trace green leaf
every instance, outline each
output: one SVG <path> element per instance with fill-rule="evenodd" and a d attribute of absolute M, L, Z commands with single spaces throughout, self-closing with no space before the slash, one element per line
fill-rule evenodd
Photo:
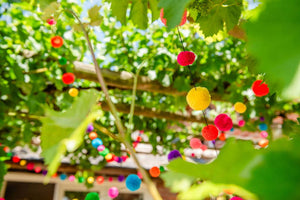
<path fill-rule="evenodd" d="M 241 15 L 242 8 L 243 2 L 242 4 L 242 0 L 224 0 L 226 1 L 217 0 L 210 11 L 209 11 L 207 15 L 198 17 L 197 22 L 199 22 L 200 26 L 200 28 L 205 36 L 212 36 L 216 34 L 221 30 L 222 30 L 226 27 L 227 31 L 231 30 L 238 22 Z"/>
<path fill-rule="evenodd" d="M 174 88 L 175 88 L 179 91 L 187 91 L 191 88 L 190 84 L 190 80 L 185 77 L 181 76 L 178 77 L 177 76 L 174 82 Z"/>
<path fill-rule="evenodd" d="M 187 200 L 185 199 L 193 200 L 197 200 L 204 199 L 208 198 L 212 196 L 217 196 L 224 192 L 224 189 L 234 191 L 234 194 L 241 196 L 246 199 L 249 199 L 254 200 L 258 198 L 255 195 L 240 187 L 235 185 L 221 184 L 217 184 L 207 181 L 206 181 L 202 183 L 201 184 L 192 186 L 191 188 L 186 191 L 179 194 L 178 199 Z"/>
<path fill-rule="evenodd" d="M 287 99 L 297 98 L 300 97 L 300 49 L 300 42 L 299 38 L 300 32 L 300 23 L 299 0 L 292 0 L 287 3 L 285 0 L 273 0 L 275 1 L 265 0 L 263 6 L 262 11 L 258 18 L 254 21 L 247 23 L 246 27 L 249 43 L 249 51 L 257 58 L 258 62 L 257 71 L 260 72 L 266 73 L 267 81 L 271 89 L 273 88 L 282 91 L 281 96 Z"/>
<path fill-rule="evenodd" d="M 147 0 L 134 0 L 132 3 L 131 11 L 130 16 L 130 18 L 137 27 L 141 29 L 146 29 L 148 26 L 148 18 L 147 14 L 148 2 Z"/>
<path fill-rule="evenodd" d="M 95 6 L 88 10 L 88 14 L 90 19 L 90 25 L 93 26 L 98 26 L 100 25 L 102 21 L 102 17 L 100 16 L 100 12 L 101 6 L 99 6 L 95 5 Z"/>
<path fill-rule="evenodd" d="M 41 120 L 43 124 L 41 131 L 41 140 L 42 154 L 48 167 L 48 177 L 55 173 L 60 163 L 61 159 L 68 149 L 69 153 L 75 150 L 80 146 L 83 141 L 83 137 L 87 126 L 91 122 L 102 113 L 99 111 L 93 111 L 92 109 L 95 105 L 97 97 L 97 93 L 94 91 L 86 91 L 82 92 L 80 98 L 76 99 L 76 100 L 68 110 L 64 112 L 59 112 L 48 109 L 46 109 L 46 117 Z"/>
<path fill-rule="evenodd" d="M 159 18 L 160 16 L 160 9 L 158 7 L 158 0 L 149 0 L 150 8 L 152 12 L 152 22 L 153 22 Z"/>
<path fill-rule="evenodd" d="M 43 14 L 41 18 L 46 21 L 49 18 L 54 15 L 54 14 L 58 12 L 60 5 L 60 4 L 56 2 L 52 2 L 51 4 L 47 4 L 47 7 L 43 10 Z"/>
<path fill-rule="evenodd" d="M 126 14 L 128 6 L 129 0 L 111 0 L 111 5 L 112 15 L 116 17 L 118 21 L 119 20 L 124 26 L 126 23 Z"/>
<path fill-rule="evenodd" d="M 161 176 L 161 178 L 163 178 L 165 186 L 171 189 L 173 193 L 174 192 L 181 192 L 189 189 L 192 183 L 195 179 L 194 177 L 188 176 L 187 175 L 171 171 L 170 171 L 163 173 Z"/>
<path fill-rule="evenodd" d="M 166 18 L 167 22 L 167 26 L 168 30 L 170 30 L 175 27 L 181 22 L 184 11 L 187 6 L 191 1 L 192 0 L 160 0 L 159 4 L 158 6 L 164 9 L 164 18 Z"/>

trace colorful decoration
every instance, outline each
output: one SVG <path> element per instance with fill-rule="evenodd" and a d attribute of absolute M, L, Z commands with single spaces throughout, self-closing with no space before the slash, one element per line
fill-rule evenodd
<path fill-rule="evenodd" d="M 48 171 L 46 170 L 42 170 L 42 175 L 45 176 L 47 175 Z"/>
<path fill-rule="evenodd" d="M 103 176 L 99 176 L 96 178 L 96 182 L 99 184 L 102 184 L 104 181 L 104 177 Z"/>
<path fill-rule="evenodd" d="M 109 188 L 108 192 L 108 196 L 112 198 L 116 198 L 119 194 L 119 192 L 117 188 L 116 187 L 113 187 Z"/>
<path fill-rule="evenodd" d="M 168 155 L 168 160 L 169 162 L 174 159 L 178 158 L 182 158 L 182 157 L 179 151 L 177 150 L 172 150 Z"/>
<path fill-rule="evenodd" d="M 89 138 L 92 140 L 96 139 L 98 136 L 96 132 L 90 132 L 89 134 Z M 100 144 L 98 147 L 101 146 Z"/>
<path fill-rule="evenodd" d="M 67 59 L 63 57 L 62 57 L 58 60 L 60 65 L 66 65 L 67 63 Z"/>
<path fill-rule="evenodd" d="M 100 200 L 99 194 L 95 192 L 91 192 L 86 195 L 85 200 Z"/>
<path fill-rule="evenodd" d="M 63 44 L 63 38 L 59 36 L 55 36 L 51 38 L 51 43 L 52 47 L 57 48 L 61 47 Z"/>
<path fill-rule="evenodd" d="M 259 130 L 264 131 L 266 131 L 268 128 L 267 124 L 263 123 L 259 124 Z"/>
<path fill-rule="evenodd" d="M 100 152 L 104 151 L 105 147 L 104 145 L 99 145 L 97 148 L 98 151 Z"/>
<path fill-rule="evenodd" d="M 245 121 L 243 120 L 239 120 L 238 122 L 238 126 L 241 127 L 243 127 L 245 125 Z"/>
<path fill-rule="evenodd" d="M 141 180 L 138 176 L 134 174 L 130 174 L 126 179 L 126 181 L 125 181 L 127 189 L 131 191 L 135 191 L 139 189 L 141 184 Z"/>
<path fill-rule="evenodd" d="M 213 125 L 207 125 L 209 126 L 205 126 L 202 130 L 202 135 L 204 138 L 204 139 L 209 141 L 214 140 L 218 137 L 218 132 L 219 132 L 217 128 Z"/>
<path fill-rule="evenodd" d="M 53 18 L 49 18 L 48 20 L 47 18 L 47 23 L 51 26 L 56 24 L 56 22 Z"/>
<path fill-rule="evenodd" d="M 159 167 L 159 168 L 161 172 L 164 172 L 165 170 L 166 169 L 162 166 Z"/>
<path fill-rule="evenodd" d="M 66 174 L 61 174 L 60 177 L 61 180 L 66 180 L 67 176 Z"/>
<path fill-rule="evenodd" d="M 85 179 L 83 178 L 85 177 L 78 177 L 78 181 L 79 183 L 83 183 Z"/>
<path fill-rule="evenodd" d="M 201 145 L 200 149 L 203 151 L 207 150 L 209 148 L 205 145 Z"/>
<path fill-rule="evenodd" d="M 68 92 L 70 96 L 74 97 L 78 96 L 79 91 L 77 91 L 79 90 L 75 88 L 71 88 L 71 90 L 70 88 Z"/>
<path fill-rule="evenodd" d="M 87 178 L 87 183 L 92 184 L 93 184 L 95 180 L 93 176 L 92 178 L 91 176 Z"/>
<path fill-rule="evenodd" d="M 93 124 L 91 124 L 93 123 L 89 124 L 86 130 L 87 133 L 88 131 L 88 133 L 94 130 Z"/>
<path fill-rule="evenodd" d="M 200 148 L 202 144 L 200 139 L 198 138 L 192 138 L 190 141 L 190 147 L 193 149 L 199 149 Z"/>
<path fill-rule="evenodd" d="M 196 88 L 192 88 L 188 93 L 186 97 L 187 102 L 190 107 L 194 110 L 204 110 L 210 105 L 211 101 L 211 97 L 207 88 L 203 87 L 194 87 Z"/>
<path fill-rule="evenodd" d="M 160 173 L 160 169 L 157 167 L 156 166 L 152 167 L 149 171 L 150 175 L 153 177 L 159 177 Z"/>
<path fill-rule="evenodd" d="M 142 173 L 138 171 L 137 174 L 137 176 L 141 179 L 143 179 Z"/>
<path fill-rule="evenodd" d="M 103 151 L 99 152 L 99 156 L 100 155 L 104 157 L 109 153 L 109 149 L 107 148 L 106 147 Z"/>
<path fill-rule="evenodd" d="M 118 180 L 119 182 L 123 182 L 125 180 L 125 176 L 121 175 L 119 177 L 118 175 Z"/>
<path fill-rule="evenodd" d="M 68 179 L 70 179 L 68 180 L 72 182 L 76 179 L 74 175 L 70 175 Z"/>
<path fill-rule="evenodd" d="M 181 51 L 177 57 L 177 61 L 179 65 L 183 66 L 187 66 L 193 64 L 195 60 L 196 56 L 193 52 L 189 51 L 183 51 L 182 53 Z"/>
<path fill-rule="evenodd" d="M 64 73 L 62 76 L 62 80 L 64 84 L 72 84 L 75 80 L 75 75 L 73 73 L 67 72 L 69 73 Z"/>
<path fill-rule="evenodd" d="M 257 97 L 261 97 L 267 95 L 269 93 L 269 89 L 267 84 L 265 83 L 261 83 L 264 81 L 260 80 L 256 80 L 253 84 L 252 86 L 252 90 Z"/>
<path fill-rule="evenodd" d="M 236 112 L 240 113 L 244 113 L 245 112 L 247 108 L 245 104 L 240 102 L 237 102 L 234 104 L 234 108 Z"/>
<path fill-rule="evenodd" d="M 12 158 L 12 162 L 16 163 L 20 162 L 20 158 L 17 156 L 13 156 Z"/>
<path fill-rule="evenodd" d="M 235 197 L 237 196 L 233 197 L 229 200 L 245 200 L 239 197 Z"/>
<path fill-rule="evenodd" d="M 113 177 L 109 177 L 108 180 L 110 182 L 114 181 L 113 180 Z"/>
<path fill-rule="evenodd" d="M 221 141 L 225 141 L 226 139 L 225 133 L 221 133 L 219 136 L 219 138 Z"/>
<path fill-rule="evenodd" d="M 167 25 L 167 19 L 163 18 L 164 16 L 164 11 L 162 10 L 164 10 L 162 7 L 160 14 L 160 18 L 162 22 L 166 27 Z M 183 14 L 182 19 L 179 25 L 180 26 L 184 25 L 186 22 L 187 15 L 187 11 L 185 10 Z"/>
<path fill-rule="evenodd" d="M 35 173 L 40 173 L 42 171 L 41 167 L 37 166 L 36 168 L 35 166 L 35 170 L 34 168 Z"/>
<path fill-rule="evenodd" d="M 268 147 L 269 141 L 270 140 L 265 139 L 263 139 L 259 141 L 258 144 L 260 147 L 265 148 L 267 145 Z"/>
<path fill-rule="evenodd" d="M 261 131 L 260 134 L 261 137 L 264 138 L 268 137 L 268 133 L 265 131 Z"/>
<path fill-rule="evenodd" d="M 105 157 L 105 158 L 107 161 L 112 160 L 113 157 L 111 153 L 108 153 Z"/>
<path fill-rule="evenodd" d="M 96 139 L 92 140 L 92 145 L 95 149 L 96 148 L 101 145 L 103 145 L 103 143 L 101 139 L 99 138 L 94 138 Z"/>
<path fill-rule="evenodd" d="M 26 167 L 28 168 L 26 169 L 30 171 L 34 170 L 34 163 L 33 162 L 29 162 Z"/>
<path fill-rule="evenodd" d="M 221 131 L 228 131 L 233 127 L 233 123 L 231 118 L 226 114 L 220 114 L 215 118 L 214 122 L 217 128 Z"/>

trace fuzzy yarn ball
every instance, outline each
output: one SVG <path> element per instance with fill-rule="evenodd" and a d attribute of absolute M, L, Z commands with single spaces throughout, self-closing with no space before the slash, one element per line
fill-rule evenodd
<path fill-rule="evenodd" d="M 77 96 L 79 92 L 78 89 L 75 88 L 71 88 L 71 90 L 70 88 L 68 92 L 70 96 L 75 97 Z"/>
<path fill-rule="evenodd" d="M 68 180 L 72 182 L 76 179 L 74 175 L 70 175 L 68 179 L 70 179 Z"/>
<path fill-rule="evenodd" d="M 216 139 L 218 136 L 218 132 L 219 132 L 217 128 L 213 125 L 207 125 L 209 126 L 205 126 L 202 130 L 202 136 L 203 136 L 205 140 L 211 141 Z"/>
<path fill-rule="evenodd" d="M 229 200 L 245 200 L 239 197 L 235 197 L 237 196 L 233 197 Z"/>
<path fill-rule="evenodd" d="M 66 174 L 61 174 L 60 177 L 61 180 L 66 180 L 67 176 Z"/>
<path fill-rule="evenodd" d="M 62 80 L 64 84 L 72 84 L 75 80 L 75 75 L 74 74 L 69 72 L 70 73 L 64 73 L 62 76 Z"/>
<path fill-rule="evenodd" d="M 52 47 L 57 48 L 61 47 L 63 44 L 63 38 L 59 36 L 55 36 L 51 38 L 51 43 Z"/>
<path fill-rule="evenodd" d="M 13 156 L 12 158 L 12 162 L 17 163 L 21 160 L 18 156 Z"/>
<path fill-rule="evenodd" d="M 126 181 L 125 181 L 127 189 L 131 191 L 135 191 L 139 189 L 141 184 L 141 180 L 138 176 L 134 174 L 130 174 L 126 179 Z"/>
<path fill-rule="evenodd" d="M 240 113 L 244 113 L 245 112 L 247 108 L 245 104 L 240 102 L 237 102 L 234 104 L 234 108 L 236 112 Z"/>
<path fill-rule="evenodd" d="M 264 138 L 268 137 L 268 133 L 265 131 L 261 131 L 260 134 L 261 137 Z"/>
<path fill-rule="evenodd" d="M 152 167 L 149 171 L 150 175 L 153 177 L 159 177 L 160 173 L 160 169 L 157 167 L 156 166 Z"/>
<path fill-rule="evenodd" d="M 238 122 L 238 126 L 243 127 L 245 125 L 245 121 L 243 120 L 239 120 Z"/>
<path fill-rule="evenodd" d="M 167 25 L 167 20 L 168 19 L 164 18 L 164 10 L 162 7 L 160 14 L 160 18 L 162 22 L 166 27 Z M 187 11 L 185 10 L 183 14 L 182 19 L 179 25 L 180 26 L 184 25 L 186 23 L 187 15 Z"/>
<path fill-rule="evenodd" d="M 103 143 L 101 139 L 100 138 L 96 138 L 92 140 L 92 145 L 95 149 L 96 148 L 101 145 L 103 145 Z"/>
<path fill-rule="evenodd" d="M 117 188 L 116 187 L 113 187 L 109 188 L 108 192 L 108 196 L 111 198 L 116 198 L 119 194 L 119 192 Z"/>
<path fill-rule="evenodd" d="M 99 151 L 99 155 L 103 156 L 103 157 L 107 155 L 109 153 L 109 149 L 107 148 L 106 147 L 103 151 Z"/>
<path fill-rule="evenodd" d="M 95 192 L 91 192 L 86 195 L 85 200 L 100 200 L 99 194 Z"/>
<path fill-rule="evenodd" d="M 225 133 L 221 133 L 219 136 L 219 138 L 221 141 L 225 141 L 226 140 L 226 136 Z"/>
<path fill-rule="evenodd" d="M 258 144 L 261 148 L 265 148 L 267 145 L 268 147 L 269 141 L 270 140 L 264 139 L 263 139 L 259 141 Z"/>
<path fill-rule="evenodd" d="M 91 124 L 93 123 L 89 124 L 86 130 L 86 132 L 90 132 L 94 130 L 93 124 Z"/>
<path fill-rule="evenodd" d="M 120 175 L 119 177 L 118 175 L 118 180 L 119 182 L 123 182 L 125 179 L 126 178 L 122 175 Z"/>
<path fill-rule="evenodd" d="M 266 131 L 268 128 L 267 124 L 263 123 L 259 124 L 259 130 L 264 131 Z"/>
<path fill-rule="evenodd" d="M 179 65 L 183 66 L 187 66 L 193 64 L 193 61 L 194 63 L 196 57 L 194 53 L 190 51 L 183 51 L 182 53 L 181 51 L 177 57 L 177 61 Z"/>
<path fill-rule="evenodd" d="M 182 157 L 179 151 L 177 150 L 172 150 L 168 155 L 168 160 L 169 162 L 174 159 L 178 158 L 182 158 Z"/>
<path fill-rule="evenodd" d="M 63 57 L 62 56 L 59 60 L 59 64 L 62 65 L 68 64 L 67 63 L 67 59 Z"/>
<path fill-rule="evenodd" d="M 252 86 L 252 90 L 257 97 L 261 97 L 267 95 L 269 93 L 269 89 L 267 84 L 265 83 L 261 83 L 264 81 L 260 80 L 256 80 L 256 82 L 255 80 Z"/>
<path fill-rule="evenodd" d="M 34 168 L 34 163 L 32 162 L 27 163 L 27 167 L 26 165 L 27 169 L 27 170 L 32 171 Z"/>
<path fill-rule="evenodd" d="M 190 147 L 193 149 L 199 149 L 200 148 L 202 144 L 200 139 L 198 138 L 192 138 L 190 141 Z"/>
<path fill-rule="evenodd" d="M 214 122 L 217 128 L 221 131 L 228 131 L 233 127 L 233 123 L 231 118 L 226 114 L 220 114 L 215 118 Z"/>
<path fill-rule="evenodd" d="M 194 110 L 204 110 L 210 105 L 211 101 L 211 97 L 209 91 L 204 87 L 194 87 L 196 88 L 192 88 L 188 93 L 186 97 L 187 102 L 190 107 Z"/>
<path fill-rule="evenodd" d="M 103 176 L 99 176 L 96 178 L 96 182 L 99 184 L 102 184 L 104 181 L 104 177 Z"/>

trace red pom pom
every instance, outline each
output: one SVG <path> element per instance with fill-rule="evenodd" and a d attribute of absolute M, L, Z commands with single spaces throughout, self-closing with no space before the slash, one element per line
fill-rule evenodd
<path fill-rule="evenodd" d="M 187 11 L 185 10 L 183 14 L 182 19 L 179 25 L 180 26 L 184 25 L 186 23 L 187 15 Z M 163 19 L 164 15 L 163 9 L 162 7 L 160 14 L 160 18 L 162 22 L 166 27 L 167 25 L 167 21 L 164 17 Z"/>
<path fill-rule="evenodd" d="M 232 120 L 228 115 L 224 114 L 220 114 L 215 118 L 214 122 L 217 128 L 221 131 L 228 131 L 232 128 L 233 124 Z"/>
<path fill-rule="evenodd" d="M 196 138 L 192 138 L 190 141 L 190 145 L 192 149 L 199 149 L 200 148 L 202 144 L 200 140 L 201 139 Z"/>
<path fill-rule="evenodd" d="M 221 141 L 225 141 L 226 139 L 225 133 L 221 133 L 219 137 L 219 138 Z"/>
<path fill-rule="evenodd" d="M 33 162 L 29 162 L 26 167 L 27 167 L 27 170 L 32 171 L 34 168 L 34 163 Z"/>
<path fill-rule="evenodd" d="M 68 84 L 72 84 L 75 80 L 75 75 L 72 73 L 65 73 L 64 75 L 63 73 L 62 79 L 63 83 Z"/>
<path fill-rule="evenodd" d="M 213 125 L 207 125 L 209 126 L 205 126 L 202 130 L 202 135 L 205 139 L 209 141 L 214 140 L 218 137 L 218 129 Z"/>
<path fill-rule="evenodd" d="M 252 89 L 254 93 L 257 97 L 261 97 L 267 95 L 269 93 L 269 89 L 267 84 L 266 83 L 262 83 L 262 80 L 257 80 L 253 83 L 252 88 Z"/>
<path fill-rule="evenodd" d="M 12 158 L 12 162 L 17 163 L 21 160 L 20 159 L 18 156 L 13 156 Z"/>
<path fill-rule="evenodd" d="M 47 23 L 50 25 L 55 25 L 56 23 L 56 22 L 53 18 L 49 18 L 48 20 L 47 18 Z"/>
<path fill-rule="evenodd" d="M 54 48 L 58 48 L 62 46 L 63 44 L 63 38 L 59 36 L 55 36 L 51 38 L 51 44 Z"/>
<path fill-rule="evenodd" d="M 182 53 L 181 51 L 177 58 L 177 62 L 181 65 L 183 66 L 187 66 L 193 64 L 194 60 L 195 62 L 195 57 L 196 57 L 194 53 L 190 51 L 183 51 Z"/>

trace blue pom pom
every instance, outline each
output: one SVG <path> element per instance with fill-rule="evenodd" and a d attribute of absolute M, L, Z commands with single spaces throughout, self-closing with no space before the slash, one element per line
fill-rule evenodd
<path fill-rule="evenodd" d="M 67 175 L 65 174 L 61 174 L 60 177 L 61 180 L 65 180 L 67 177 Z"/>
<path fill-rule="evenodd" d="M 94 138 L 96 139 L 92 140 L 92 145 L 95 149 L 96 148 L 101 145 L 103 145 L 103 143 L 101 139 L 98 138 Z"/>
<path fill-rule="evenodd" d="M 130 174 L 126 179 L 126 188 L 127 186 L 128 190 L 133 191 L 135 191 L 139 189 L 141 184 L 141 180 L 138 176 L 134 174 Z"/>
<path fill-rule="evenodd" d="M 268 128 L 267 124 L 263 123 L 259 124 L 259 129 L 262 131 L 266 131 Z"/>

